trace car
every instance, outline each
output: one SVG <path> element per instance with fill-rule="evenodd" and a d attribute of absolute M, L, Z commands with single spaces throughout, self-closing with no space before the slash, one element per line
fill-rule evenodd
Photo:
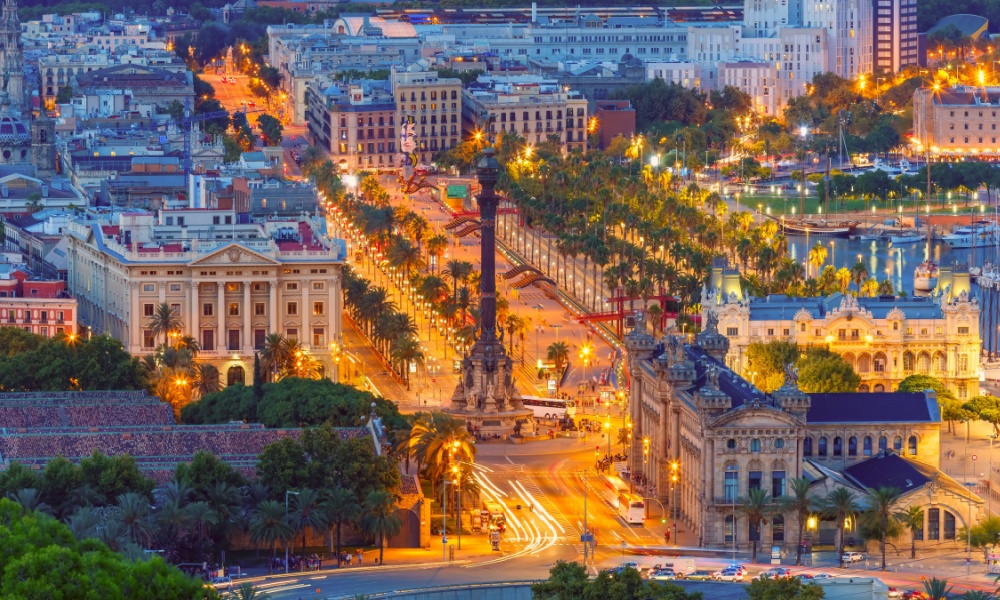
<path fill-rule="evenodd" d="M 252 100 L 248 102 L 248 106 L 253 107 L 257 106 L 256 105 L 256 102 Z"/>
<path fill-rule="evenodd" d="M 217 577 L 213 578 L 211 583 L 215 587 L 227 587 L 231 586 L 232 580 L 230 576 L 224 576 L 222 577 Z"/>
<path fill-rule="evenodd" d="M 635 570 L 641 572 L 640 566 L 635 562 L 625 562 L 617 566 L 608 569 L 608 572 L 612 574 L 619 574 L 630 568 Z"/>
<path fill-rule="evenodd" d="M 856 552 L 845 552 L 842 557 L 842 561 L 849 563 L 861 562 L 866 559 L 863 554 Z"/>
<path fill-rule="evenodd" d="M 902 598 L 902 592 L 897 588 L 891 585 L 888 589 L 888 598 Z"/>
<path fill-rule="evenodd" d="M 651 580 L 674 580 L 678 578 L 673 569 L 665 568 L 655 568 L 649 572 L 648 578 Z"/>
<path fill-rule="evenodd" d="M 724 570 L 733 569 L 739 570 L 744 576 L 747 575 L 747 569 L 744 565 L 732 564 L 724 568 Z"/>
<path fill-rule="evenodd" d="M 799 579 L 801 581 L 806 582 L 814 580 L 814 576 L 810 574 L 802 573 L 794 576 L 794 577 Z"/>
<path fill-rule="evenodd" d="M 711 571 L 703 570 L 697 570 L 687 574 L 682 575 L 678 575 L 678 579 L 690 580 L 695 581 L 709 581 L 713 579 L 713 574 Z"/>
<path fill-rule="evenodd" d="M 823 580 L 832 579 L 834 576 L 830 574 L 824 573 L 818 573 L 813 575 L 813 579 L 816 580 Z"/>
<path fill-rule="evenodd" d="M 743 581 L 744 575 L 739 569 L 732 568 L 727 568 L 713 573 L 713 578 L 717 581 L 739 582 Z"/>
<path fill-rule="evenodd" d="M 781 567 L 775 567 L 762 572 L 755 577 L 755 579 L 785 578 L 791 577 L 791 573 L 789 569 Z"/>

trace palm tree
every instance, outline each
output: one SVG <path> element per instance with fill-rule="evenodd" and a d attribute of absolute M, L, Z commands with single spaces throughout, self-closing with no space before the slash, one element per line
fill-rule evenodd
<path fill-rule="evenodd" d="M 34 512 L 50 514 L 52 511 L 49 505 L 42 501 L 42 496 L 39 490 L 32 488 L 23 488 L 8 494 L 8 498 L 18 504 L 25 513 L 30 512 Z"/>
<path fill-rule="evenodd" d="M 564 367 L 568 364 L 570 352 L 568 346 L 565 342 L 558 341 L 550 345 L 547 349 L 547 360 L 554 362 L 557 374 L 557 389 L 561 378 Z"/>
<path fill-rule="evenodd" d="M 796 554 L 796 566 L 800 566 L 806 522 L 809 514 L 813 509 L 814 500 L 809 494 L 810 481 L 805 478 L 793 478 L 790 483 L 791 495 L 782 496 L 779 500 L 780 512 L 795 514 L 798 524 L 798 536 Z"/>
<path fill-rule="evenodd" d="M 208 503 L 204 501 L 197 501 L 189 504 L 184 509 L 187 514 L 189 521 L 189 529 L 195 540 L 200 543 L 208 539 L 210 535 L 210 530 L 219 523 L 219 518 Z"/>
<path fill-rule="evenodd" d="M 922 509 L 917 506 L 911 506 L 902 512 L 900 521 L 902 525 L 910 530 L 911 534 L 911 559 L 915 559 L 916 555 L 916 542 L 918 533 L 922 533 L 924 524 L 924 514 Z"/>
<path fill-rule="evenodd" d="M 390 355 L 392 362 L 397 363 L 404 377 L 408 392 L 410 389 L 410 372 L 409 365 L 415 363 L 418 367 L 423 365 L 425 357 L 418 341 L 408 335 L 404 336 L 398 336 L 391 345 Z"/>
<path fill-rule="evenodd" d="M 326 508 L 327 528 L 336 530 L 336 555 L 339 556 L 341 551 L 341 538 L 342 526 L 353 521 L 358 515 L 360 508 L 353 493 L 346 489 L 337 486 L 327 494 Z M 328 531 L 328 540 L 332 532 Z"/>
<path fill-rule="evenodd" d="M 294 531 L 301 531 L 302 537 L 302 554 L 305 555 L 306 541 L 306 530 L 311 529 L 316 532 L 326 529 L 328 522 L 327 518 L 326 505 L 320 493 L 314 489 L 304 488 L 294 498 L 294 511 L 289 515 L 290 525 Z M 302 564 L 304 571 L 304 560 Z"/>
<path fill-rule="evenodd" d="M 194 377 L 193 386 L 198 392 L 199 397 L 220 391 L 222 387 L 221 385 L 220 374 L 217 367 L 213 365 L 204 363 L 193 364 Z"/>
<path fill-rule="evenodd" d="M 286 544 L 293 538 L 294 532 L 285 519 L 285 508 L 283 504 L 272 500 L 267 500 L 258 505 L 251 524 L 250 531 L 251 542 L 262 543 L 272 546 L 272 565 L 276 552 L 276 548 L 279 543 Z M 269 567 L 269 573 L 273 571 Z"/>
<path fill-rule="evenodd" d="M 430 275 L 423 278 L 418 289 L 421 296 L 435 307 L 436 307 L 443 301 L 447 299 L 449 288 L 446 282 L 440 277 L 436 275 Z"/>
<path fill-rule="evenodd" d="M 875 296 L 879 291 L 879 282 L 874 278 L 867 278 L 862 284 L 860 288 L 859 295 L 867 297 Z"/>
<path fill-rule="evenodd" d="M 966 592 L 962 595 L 957 597 L 961 600 L 997 600 L 997 597 L 995 593 L 981 590 L 971 590 Z"/>
<path fill-rule="evenodd" d="M 826 260 L 828 252 L 825 246 L 822 243 L 818 242 L 808 251 L 807 263 L 812 267 L 818 271 L 819 267 L 821 267 Z"/>
<path fill-rule="evenodd" d="M 947 580 L 943 580 L 932 577 L 931 579 L 923 581 L 923 584 L 928 600 L 947 600 L 953 588 L 947 586 Z"/>
<path fill-rule="evenodd" d="M 851 279 L 857 287 L 860 295 L 862 284 L 868 279 L 869 275 L 868 270 L 862 261 L 860 260 L 850 268 Z"/>
<path fill-rule="evenodd" d="M 117 496 L 117 504 L 119 511 L 117 515 L 118 520 L 125 526 L 133 543 L 146 548 L 151 542 L 153 535 L 153 527 L 149 520 L 150 509 L 149 500 L 144 495 L 136 493 L 127 493 Z"/>
<path fill-rule="evenodd" d="M 95 537 L 98 528 L 103 522 L 101 515 L 98 510 L 91 506 L 81 506 L 66 520 L 66 523 L 75 537 L 80 540 L 90 537 Z"/>
<path fill-rule="evenodd" d="M 264 346 L 260 354 L 260 360 L 262 372 L 266 374 L 268 381 L 277 381 L 288 360 L 286 338 L 281 333 L 268 333 L 264 341 Z"/>
<path fill-rule="evenodd" d="M 435 257 L 435 272 L 439 271 L 440 262 L 448 243 L 447 237 L 442 234 L 436 234 L 428 239 L 426 243 L 426 248 L 429 255 Z"/>
<path fill-rule="evenodd" d="M 860 510 L 851 491 L 841 485 L 830 491 L 823 500 L 822 505 L 823 514 L 834 519 L 837 525 L 837 551 L 841 569 L 843 566 L 845 527 L 846 520 L 852 517 Z"/>
<path fill-rule="evenodd" d="M 770 504 L 770 500 L 768 492 L 760 488 L 751 488 L 748 493 L 747 496 L 739 499 L 739 512 L 746 516 L 750 531 L 750 535 L 752 542 L 752 562 L 756 562 L 758 544 L 760 536 L 760 528 L 762 524 L 766 524 L 768 515 L 771 509 Z"/>
<path fill-rule="evenodd" d="M 388 250 L 388 258 L 390 265 L 402 270 L 404 274 L 408 275 L 414 271 L 420 269 L 424 264 L 419 247 L 415 245 L 405 238 L 397 236 Z"/>
<path fill-rule="evenodd" d="M 179 331 L 183 326 L 180 316 L 168 303 L 162 303 L 157 306 L 147 322 L 146 328 L 150 330 L 154 337 L 158 337 L 161 333 L 164 334 L 164 344 L 168 343 L 169 335 L 173 332 Z"/>
<path fill-rule="evenodd" d="M 453 284 L 452 288 L 453 294 L 453 301 L 457 300 L 458 283 L 466 281 L 473 271 L 474 267 L 470 262 L 453 259 L 448 262 L 445 270 L 442 274 L 453 279 Z"/>
<path fill-rule="evenodd" d="M 379 546 L 379 565 L 384 564 L 384 547 L 386 538 L 398 535 L 402 526 L 402 522 L 396 513 L 397 501 L 395 496 L 385 491 L 372 491 L 365 498 L 362 515 L 360 522 L 361 529 L 376 539 Z"/>
<path fill-rule="evenodd" d="M 433 496 L 436 484 L 448 467 L 449 460 L 453 458 L 465 462 L 474 462 L 476 448 L 474 440 L 465 427 L 464 422 L 440 411 L 421 413 L 415 421 L 411 429 L 410 441 L 408 445 L 410 454 L 425 465 L 424 474 L 431 483 L 431 490 Z"/>
<path fill-rule="evenodd" d="M 267 592 L 254 588 L 253 583 L 244 583 L 222 598 L 226 600 L 269 600 L 270 596 Z"/>
<path fill-rule="evenodd" d="M 868 529 L 874 531 L 878 534 L 880 542 L 881 564 L 881 570 L 884 571 L 886 567 L 886 539 L 892 525 L 897 524 L 900 520 L 900 514 L 897 508 L 900 497 L 900 489 L 893 487 L 881 487 L 877 489 L 869 488 L 868 504 L 865 511 L 861 514 L 861 518 Z"/>

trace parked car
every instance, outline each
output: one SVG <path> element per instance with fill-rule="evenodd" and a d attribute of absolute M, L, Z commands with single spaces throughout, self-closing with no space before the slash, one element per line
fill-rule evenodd
<path fill-rule="evenodd" d="M 891 585 L 888 589 L 888 598 L 902 598 L 902 592 L 897 588 Z"/>
<path fill-rule="evenodd" d="M 708 581 L 713 579 L 713 574 L 711 571 L 703 570 L 696 570 L 696 571 L 686 574 L 682 576 L 678 575 L 678 579 L 690 580 L 695 581 Z"/>
<path fill-rule="evenodd" d="M 861 562 L 865 559 L 864 555 L 860 553 L 856 552 L 845 552 L 842 557 L 842 561 L 849 563 Z"/>
<path fill-rule="evenodd" d="M 744 577 L 743 573 L 739 570 L 734 568 L 727 568 L 713 573 L 713 577 L 716 581 L 739 582 L 743 581 Z"/>
<path fill-rule="evenodd" d="M 745 565 L 733 564 L 730 565 L 724 568 L 727 569 L 735 569 L 740 571 L 744 576 L 747 575 L 747 569 Z"/>
<path fill-rule="evenodd" d="M 677 579 L 677 576 L 673 570 L 674 569 L 662 568 L 655 568 L 649 572 L 648 578 L 652 580 L 673 580 Z"/>
<path fill-rule="evenodd" d="M 615 574 L 619 574 L 630 568 L 635 570 L 641 572 L 640 566 L 635 562 L 625 562 L 609 569 L 609 573 Z"/>
<path fill-rule="evenodd" d="M 813 575 L 813 579 L 816 580 L 822 580 L 831 579 L 835 576 L 825 573 L 818 573 Z"/>
<path fill-rule="evenodd" d="M 814 576 L 810 574 L 803 573 L 795 575 L 795 577 L 804 582 L 812 581 L 814 578 Z"/>

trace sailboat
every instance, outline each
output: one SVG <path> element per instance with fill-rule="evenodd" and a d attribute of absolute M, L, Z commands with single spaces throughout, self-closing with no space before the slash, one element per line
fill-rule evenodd
<path fill-rule="evenodd" d="M 937 287 L 938 279 L 939 266 L 935 261 L 931 259 L 931 241 L 930 220 L 928 215 L 927 222 L 927 230 L 926 237 L 927 241 L 926 252 L 926 260 L 920 263 L 914 270 L 914 292 L 931 292 Z M 930 175 L 930 166 L 928 160 L 928 179 Z"/>

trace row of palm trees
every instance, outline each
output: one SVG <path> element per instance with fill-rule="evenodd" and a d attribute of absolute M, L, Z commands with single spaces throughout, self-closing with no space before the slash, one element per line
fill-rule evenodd
<path fill-rule="evenodd" d="M 852 491 L 842 486 L 834 487 L 826 496 L 820 497 L 810 494 L 810 481 L 804 477 L 790 480 L 789 494 L 776 498 L 771 497 L 767 491 L 761 488 L 750 489 L 746 496 L 738 499 L 738 511 L 746 518 L 751 531 L 758 532 L 752 541 L 752 558 L 755 563 L 760 527 L 775 515 L 794 514 L 798 528 L 796 558 L 796 565 L 801 565 L 804 536 L 809 519 L 817 515 L 824 519 L 832 519 L 836 524 L 836 549 L 842 568 L 845 543 L 845 526 L 850 521 L 856 521 L 863 538 L 878 540 L 880 547 L 882 571 L 886 569 L 886 539 L 898 536 L 905 527 L 911 532 L 911 558 L 915 558 L 916 550 L 915 541 L 923 526 L 923 511 L 918 507 L 912 506 L 904 510 L 899 507 L 901 491 L 894 487 L 870 488 L 860 502 Z"/>
<path fill-rule="evenodd" d="M 226 546 L 233 536 L 247 535 L 256 548 L 270 548 L 273 559 L 279 547 L 292 547 L 296 536 L 301 536 L 301 548 L 304 556 L 308 531 L 326 536 L 329 551 L 340 554 L 343 528 L 347 524 L 379 543 L 381 564 L 385 539 L 398 534 L 401 527 L 395 496 L 388 491 L 372 491 L 359 504 L 351 491 L 338 487 L 324 492 L 308 489 L 296 490 L 287 509 L 283 503 L 271 499 L 267 485 L 256 483 L 241 488 L 220 480 L 204 491 L 199 491 L 175 479 L 154 491 L 152 504 L 145 494 L 134 492 L 121 493 L 110 506 L 80 505 L 63 519 L 77 539 L 94 538 L 132 559 L 142 558 L 146 549 L 162 550 L 173 562 L 200 561 L 211 554 L 211 548 Z M 44 502 L 38 489 L 24 488 L 11 493 L 9 497 L 25 510 L 52 515 L 55 510 Z"/>

